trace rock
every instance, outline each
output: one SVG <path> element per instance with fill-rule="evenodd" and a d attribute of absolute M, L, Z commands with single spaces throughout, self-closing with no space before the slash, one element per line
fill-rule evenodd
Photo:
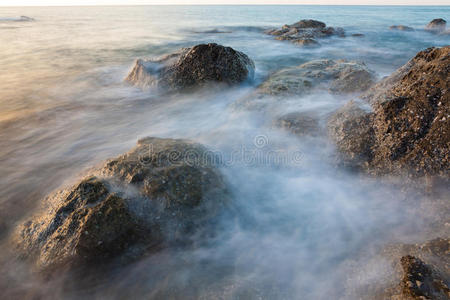
<path fill-rule="evenodd" d="M 280 35 L 282 36 L 278 36 L 274 39 L 277 40 L 283 41 L 288 40 L 294 40 L 294 37 L 287 35 Z"/>
<path fill-rule="evenodd" d="M 109 161 L 92 175 L 87 177 L 69 189 L 58 192 L 48 197 L 48 206 L 19 227 L 14 235 L 13 240 L 22 256 L 32 261 L 39 271 L 49 271 L 65 267 L 90 267 L 116 259 L 127 261 L 149 252 L 154 252 L 162 247 L 187 245 L 194 234 L 198 235 L 211 229 L 214 220 L 226 204 L 228 197 L 225 185 L 221 176 L 214 166 L 214 156 L 203 146 L 183 140 L 147 138 L 140 141 L 137 147 L 125 154 Z"/>
<path fill-rule="evenodd" d="M 425 28 L 425 30 L 436 33 L 442 32 L 446 30 L 446 22 L 444 19 L 440 18 L 439 19 L 435 19 L 433 20 L 429 23 L 427 25 Z"/>
<path fill-rule="evenodd" d="M 296 135 L 301 136 L 309 135 L 313 136 L 317 135 L 320 131 L 319 120 L 318 116 L 313 112 L 294 112 L 283 115 L 274 121 L 274 126 L 280 128 L 287 130 Z"/>
<path fill-rule="evenodd" d="M 353 273 L 348 280 L 345 299 L 396 299 L 401 300 L 424 299 L 449 299 L 450 295 L 450 290 L 448 285 L 450 273 L 450 239 L 437 238 L 426 242 L 415 244 L 393 244 L 383 247 L 380 251 L 372 252 L 352 266 L 349 273 Z M 373 271 L 376 266 L 381 266 L 382 270 L 377 271 L 378 275 L 371 278 L 369 282 L 365 282 L 358 286 L 354 284 L 355 280 L 362 278 L 369 272 Z"/>
<path fill-rule="evenodd" d="M 308 43 L 310 45 L 312 44 L 311 40 L 320 38 L 324 38 L 332 36 L 345 37 L 345 32 L 343 28 L 326 27 L 326 24 L 322 22 L 314 20 L 302 20 L 298 22 L 290 25 L 285 25 L 280 29 L 273 29 L 265 31 L 266 34 L 277 36 L 276 37 L 277 40 L 288 40 L 292 41 L 297 44 L 304 46 Z M 297 42 L 299 41 L 307 41 L 309 42 Z"/>
<path fill-rule="evenodd" d="M 35 19 L 27 16 L 20 16 L 20 19 L 17 21 L 23 21 L 27 22 L 31 21 L 35 21 Z"/>
<path fill-rule="evenodd" d="M 375 82 L 376 77 L 372 71 L 363 63 L 353 61 L 339 60 L 315 60 L 296 67 L 286 68 L 274 73 L 257 88 L 255 92 L 251 94 L 239 99 L 232 104 L 233 108 L 239 110 L 255 110 L 264 111 L 270 110 L 275 111 L 280 101 L 293 101 L 293 97 L 303 96 L 318 91 L 327 90 L 334 94 L 358 93 L 367 89 Z"/>
<path fill-rule="evenodd" d="M 332 92 L 337 94 L 344 93 L 360 92 L 365 90 L 371 86 L 375 80 L 374 74 L 362 63 L 352 61 L 338 60 L 315 60 L 296 67 L 288 68 L 279 71 L 270 76 L 258 89 L 258 93 L 269 95 L 302 95 L 307 93 L 322 84 Z"/>
<path fill-rule="evenodd" d="M 131 83 L 143 87 L 156 87 L 165 91 L 177 91 L 190 89 L 204 86 L 211 82 L 222 83 L 228 85 L 233 85 L 238 84 L 253 78 L 254 74 L 254 63 L 247 55 L 231 48 L 211 43 L 212 44 L 201 44 L 191 48 L 183 49 L 173 54 L 154 60 L 137 60 L 135 66 L 125 80 Z"/>
<path fill-rule="evenodd" d="M 232 31 L 228 31 L 217 29 L 209 29 L 211 30 L 199 31 L 194 31 L 194 33 L 203 34 L 225 34 L 232 33 Z"/>
<path fill-rule="evenodd" d="M 276 36 L 281 35 L 288 32 L 290 30 L 286 29 L 268 29 L 270 30 L 266 30 L 265 33 L 269 35 L 274 35 Z"/>
<path fill-rule="evenodd" d="M 411 63 L 408 72 L 390 88 L 384 101 L 372 101 L 375 112 L 374 125 L 376 136 L 373 164 L 378 168 L 388 170 L 394 170 L 398 168 L 407 169 L 417 175 L 435 175 L 439 174 L 448 177 L 450 168 L 450 94 L 448 90 L 450 83 L 450 46 L 441 48 L 432 48 L 418 53 Z"/>
<path fill-rule="evenodd" d="M 299 45 L 305 47 L 316 47 L 320 45 L 316 40 L 312 39 L 298 39 L 293 41 L 294 44 Z"/>
<path fill-rule="evenodd" d="M 368 165 L 371 171 L 379 174 L 392 173 L 396 174 L 406 172 L 413 176 L 436 175 L 448 178 L 450 167 L 450 97 L 448 89 L 450 85 L 450 46 L 439 48 L 431 48 L 420 52 L 409 62 L 392 75 L 376 85 L 365 94 L 360 97 L 370 103 L 373 109 L 373 115 L 367 116 L 373 129 L 374 141 L 371 151 L 373 155 L 367 155 L 367 149 L 361 149 L 361 156 L 369 158 Z M 361 134 L 356 133 L 343 136 L 343 144 L 358 143 Z M 338 113 L 337 117 L 348 117 Z"/>
<path fill-rule="evenodd" d="M 431 267 L 427 265 L 420 259 L 410 255 L 401 257 L 401 264 L 403 271 L 403 277 L 401 282 L 402 296 L 411 299 L 450 299 L 450 288 L 446 285 L 444 281 Z"/>
<path fill-rule="evenodd" d="M 291 25 L 290 26 L 290 27 L 301 28 L 317 28 L 321 29 L 326 27 L 326 24 L 322 22 L 316 20 L 308 19 L 304 19 L 306 20 L 301 20 Z"/>
<path fill-rule="evenodd" d="M 365 168 L 368 161 L 370 161 L 372 157 L 372 148 L 374 141 L 374 137 L 372 125 L 372 113 L 362 109 L 360 105 L 353 101 L 350 101 L 331 116 L 328 122 L 328 134 L 333 141 L 335 142 L 337 149 L 341 155 L 340 162 L 345 166 L 353 168 Z"/>
<path fill-rule="evenodd" d="M 391 30 L 408 31 L 413 31 L 415 30 L 411 27 L 406 26 L 402 25 L 393 25 L 388 28 Z"/>
<path fill-rule="evenodd" d="M 365 37 L 365 35 L 361 33 L 355 33 L 350 36 L 354 37 Z"/>

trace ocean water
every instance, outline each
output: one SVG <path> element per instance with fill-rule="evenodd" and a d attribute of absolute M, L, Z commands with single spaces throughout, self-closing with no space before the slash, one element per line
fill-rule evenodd
<path fill-rule="evenodd" d="M 404 195 L 385 183 L 336 170 L 332 162 L 334 149 L 326 140 L 295 137 L 272 127 L 270 121 L 259 113 L 232 110 L 232 103 L 250 92 L 273 71 L 320 58 L 362 60 L 382 78 L 404 64 L 419 51 L 428 47 L 449 45 L 450 37 L 433 35 L 421 30 L 433 18 L 450 19 L 450 7 L 336 6 L 131 6 L 124 7 L 0 7 L 0 216 L 4 273 L 0 278 L 0 286 L 7 297 L 62 297 L 107 299 L 172 297 L 182 299 L 329 299 L 345 295 L 348 262 L 373 248 L 392 242 L 409 241 L 421 237 L 420 228 L 429 221 L 429 212 L 406 211 L 401 208 Z M 255 141 L 262 138 L 266 148 L 301 154 L 301 159 L 289 160 L 289 167 L 236 161 L 221 168 L 232 190 L 235 203 L 248 218 L 243 224 L 230 223 L 211 246 L 145 259 L 84 290 L 73 290 L 56 280 L 42 282 L 25 266 L 5 260 L 9 249 L 8 235 L 17 223 L 32 213 L 46 195 L 54 190 L 74 183 L 89 168 L 130 149 L 138 139 L 147 136 L 193 139 L 227 155 L 237 147 L 255 148 Z M 128 85 L 123 81 L 136 58 L 158 56 L 178 49 L 212 41 L 244 52 L 255 61 L 256 77 L 253 83 L 231 89 L 172 96 L 159 96 Z M 301 19 L 316 19 L 345 29 L 349 37 L 321 40 L 321 48 L 304 49 L 263 34 L 264 29 L 293 23 Z M 317 111 L 324 123 L 327 115 L 352 97 L 336 97 L 324 92 L 296 99 L 279 110 L 285 111 Z M 358 279 L 347 280 L 351 286 L 365 285 L 391 269 L 386 266 Z M 390 31 L 387 27 L 400 24 L 416 28 L 413 32 Z M 351 33 L 364 33 L 364 38 L 351 37 Z M 35 21 L 19 20 L 22 15 L 30 17 Z M 222 33 L 207 33 L 214 29 Z"/>

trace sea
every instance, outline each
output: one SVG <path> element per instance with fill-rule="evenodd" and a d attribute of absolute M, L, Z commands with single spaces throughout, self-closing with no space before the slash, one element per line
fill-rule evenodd
<path fill-rule="evenodd" d="M 450 6 L 100 6 L 78 7 L 2 7 L 0 2 L 0 248 L 2 271 L 0 277 L 2 299 L 352 299 L 346 291 L 365 287 L 384 278 L 393 267 L 382 261 L 354 272 L 359 261 L 368 261 L 374 250 L 390 243 L 411 242 L 422 239 L 420 228 L 430 220 L 425 211 L 404 209 L 405 195 L 389 183 L 336 168 L 334 145 L 324 138 L 298 137 L 276 128 L 263 112 L 236 109 L 233 103 L 250 94 L 274 71 L 319 59 L 342 59 L 363 62 L 374 72 L 379 80 L 395 71 L 423 49 L 450 45 L 450 35 L 436 35 L 422 30 L 434 18 L 450 19 Z M 145 258 L 85 285 L 75 285 L 67 278 L 41 279 L 28 264 L 13 259 L 10 237 L 17 225 L 38 210 L 44 198 L 53 191 L 69 187 L 86 174 L 87 170 L 129 150 L 139 139 L 147 136 L 189 139 L 203 144 L 228 158 L 237 148 L 249 152 L 278 151 L 282 164 L 260 159 L 236 159 L 219 167 L 245 220 L 224 220 L 225 227 L 209 244 L 193 249 L 181 249 Z M 240 86 L 173 95 L 162 95 L 130 85 L 124 80 L 137 58 L 152 58 L 201 43 L 218 43 L 246 53 L 255 62 L 255 79 Z M 294 23 L 302 19 L 315 19 L 346 30 L 347 38 L 332 37 L 320 40 L 321 47 L 303 48 L 264 34 L 264 30 Z M 338 96 L 322 91 L 280 103 L 279 112 L 313 111 L 319 114 L 323 127 L 330 113 L 358 95 Z M 392 31 L 390 25 L 411 26 L 415 31 Z"/>

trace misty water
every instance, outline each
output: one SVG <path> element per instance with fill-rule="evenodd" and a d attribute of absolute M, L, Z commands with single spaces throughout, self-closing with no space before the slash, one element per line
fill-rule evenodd
<path fill-rule="evenodd" d="M 425 238 L 421 228 L 426 227 L 432 212 L 405 208 L 406 195 L 393 186 L 374 178 L 368 178 L 335 167 L 334 146 L 324 138 L 297 137 L 272 126 L 271 117 L 259 112 L 236 109 L 233 103 L 248 94 L 273 71 L 320 58 L 362 60 L 382 78 L 404 64 L 419 51 L 428 47 L 449 45 L 449 36 L 436 36 L 420 30 L 433 18 L 450 19 L 450 7 L 395 7 L 251 6 L 146 6 L 142 7 L 0 8 L 0 219 L 2 246 L 0 285 L 6 298 L 71 298 L 120 299 L 169 297 L 181 299 L 331 299 L 342 296 L 347 285 L 365 285 L 383 276 L 391 267 L 380 262 L 357 276 L 349 276 L 348 271 L 353 262 L 368 256 L 379 247 L 394 242 L 409 242 Z M 33 212 L 50 192 L 75 183 L 90 168 L 133 147 L 138 139 L 147 136 L 191 139 L 219 152 L 226 160 L 235 149 L 245 149 L 253 153 L 278 152 L 284 160 L 282 164 L 259 159 L 233 159 L 220 167 L 231 190 L 240 218 L 224 218 L 221 232 L 205 244 L 191 250 L 165 251 L 112 272 L 105 278 L 94 280 L 84 289 L 73 289 L 64 279 L 42 280 L 25 264 L 10 259 L 8 235 L 17 223 Z M 255 81 L 234 88 L 200 91 L 194 94 L 163 96 L 131 86 L 123 81 L 136 58 L 157 56 L 204 42 L 216 42 L 246 53 L 256 63 Z M 264 29 L 293 23 L 301 19 L 316 19 L 345 29 L 349 37 L 322 39 L 320 48 L 304 49 L 263 34 Z M 294 111 L 312 111 L 320 115 L 324 127 L 328 115 L 355 95 L 337 97 L 324 92 L 292 99 L 281 105 L 273 115 Z M 418 29 L 412 32 L 391 31 L 387 27 L 401 24 Z M 364 38 L 351 37 L 351 33 L 364 33 Z M 19 19 L 23 16 L 34 17 L 34 21 Z M 427 231 L 427 240 L 434 236 Z"/>

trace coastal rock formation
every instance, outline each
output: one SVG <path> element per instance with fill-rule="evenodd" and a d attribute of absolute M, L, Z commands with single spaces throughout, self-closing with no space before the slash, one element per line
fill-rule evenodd
<path fill-rule="evenodd" d="M 47 205 L 42 211 L 20 226 L 14 236 L 14 242 L 23 257 L 31 260 L 38 270 L 51 270 L 66 266 L 81 266 L 96 265 L 111 259 L 128 260 L 163 247 L 174 245 L 180 246 L 189 244 L 192 234 L 198 235 L 211 229 L 207 224 L 212 224 L 227 202 L 227 192 L 223 179 L 214 165 L 213 157 L 204 146 L 183 140 L 148 138 L 138 141 L 138 146 L 127 153 L 109 161 L 101 168 L 72 187 L 54 194 L 47 199 Z"/>
<path fill-rule="evenodd" d="M 305 38 L 307 39 L 302 39 L 294 40 L 293 43 L 300 46 L 305 47 L 316 47 L 320 45 L 316 40 L 309 38 Z"/>
<path fill-rule="evenodd" d="M 385 247 L 377 253 L 362 261 L 362 265 L 354 265 L 354 271 L 349 271 L 356 274 L 367 271 L 365 268 L 373 269 L 373 266 L 381 263 L 384 267 L 385 272 L 380 278 L 372 279 L 370 284 L 364 284 L 358 287 L 349 285 L 345 299 L 399 299 L 403 300 L 434 299 L 449 299 L 450 295 L 450 290 L 449 286 L 450 278 L 450 239 L 437 238 L 423 243 L 411 244 L 393 244 Z M 356 278 L 349 278 L 351 282 Z"/>
<path fill-rule="evenodd" d="M 392 30 L 407 31 L 413 31 L 415 30 L 411 27 L 402 25 L 393 25 L 388 28 Z"/>
<path fill-rule="evenodd" d="M 333 36 L 345 37 L 345 30 L 339 27 L 335 28 L 331 27 L 327 27 L 325 23 L 315 20 L 300 20 L 300 21 L 290 25 L 285 25 L 280 29 L 270 29 L 264 33 L 275 36 L 277 40 L 289 40 L 298 45 L 304 46 L 306 42 L 301 42 L 307 40 L 309 45 L 313 44 L 318 45 L 318 43 L 313 39 L 318 39 Z"/>
<path fill-rule="evenodd" d="M 258 89 L 259 94 L 274 95 L 301 95 L 307 93 L 321 85 L 323 85 L 330 91 L 337 94 L 359 92 L 367 90 L 375 81 L 374 73 L 367 68 L 363 63 L 343 60 L 315 60 L 296 67 L 283 69 L 270 76 Z"/>
<path fill-rule="evenodd" d="M 313 136 L 318 134 L 320 132 L 319 119 L 314 112 L 294 112 L 283 115 L 274 121 L 274 126 L 280 128 L 284 129 L 298 136 L 302 136 L 309 135 Z"/>
<path fill-rule="evenodd" d="M 444 19 L 440 18 L 439 19 L 435 19 L 433 20 L 429 23 L 427 25 L 425 28 L 425 30 L 435 33 L 437 33 L 444 32 L 446 29 L 446 22 Z"/>
<path fill-rule="evenodd" d="M 336 144 L 338 152 L 342 154 L 339 159 L 342 164 L 349 167 L 353 167 L 362 168 L 366 167 L 367 162 L 372 159 L 372 148 L 374 141 L 374 137 L 372 123 L 372 114 L 366 110 L 360 107 L 361 106 L 352 100 L 345 105 L 333 114 L 328 123 L 328 132 L 332 139 Z"/>
<path fill-rule="evenodd" d="M 338 94 L 359 93 L 366 90 L 376 82 L 376 75 L 363 63 L 354 61 L 340 60 L 329 60 L 325 59 L 311 61 L 296 67 L 292 67 L 283 69 L 274 73 L 257 88 L 256 92 L 244 98 L 240 99 L 233 104 L 235 108 L 241 108 L 255 110 L 261 110 L 274 103 L 274 99 L 282 101 L 290 97 L 307 95 L 315 91 L 327 90 L 334 94 Z"/>
<path fill-rule="evenodd" d="M 395 173 L 403 171 L 419 176 L 426 175 L 440 175 L 448 178 L 450 167 L 450 96 L 448 89 L 450 85 L 450 46 L 440 48 L 431 48 L 420 52 L 409 62 L 392 75 L 376 85 L 361 97 L 371 104 L 373 112 L 368 112 L 358 117 L 366 120 L 373 130 L 373 143 L 370 147 L 371 155 L 366 155 L 367 148 L 362 151 L 360 156 L 367 157 L 367 163 L 371 170 L 377 173 Z M 339 144 L 350 144 L 357 143 L 360 139 L 360 134 L 353 134 L 352 130 L 358 130 L 359 124 L 353 123 L 352 119 L 338 111 L 331 119 L 329 126 L 332 139 Z M 353 152 L 344 150 L 342 152 L 350 157 L 354 156 Z M 336 134 L 338 132 L 346 132 L 346 135 Z M 338 118 L 344 118 L 339 122 L 335 122 Z M 340 128 L 339 124 L 346 125 Z"/>
<path fill-rule="evenodd" d="M 450 288 L 446 285 L 444 281 L 431 267 L 427 265 L 420 259 L 410 255 L 401 257 L 401 264 L 404 274 L 401 282 L 402 296 L 411 299 L 446 299 L 450 298 Z"/>
<path fill-rule="evenodd" d="M 240 83 L 253 78 L 255 65 L 252 60 L 245 54 L 228 47 L 212 43 L 197 45 L 191 48 L 184 48 L 177 52 L 161 58 L 152 60 L 146 60 L 138 59 L 133 69 L 126 78 L 126 81 L 138 86 L 145 87 L 156 87 L 165 91 L 174 91 L 185 90 L 203 86 L 211 82 L 222 83 L 228 85 L 232 85 Z"/>

